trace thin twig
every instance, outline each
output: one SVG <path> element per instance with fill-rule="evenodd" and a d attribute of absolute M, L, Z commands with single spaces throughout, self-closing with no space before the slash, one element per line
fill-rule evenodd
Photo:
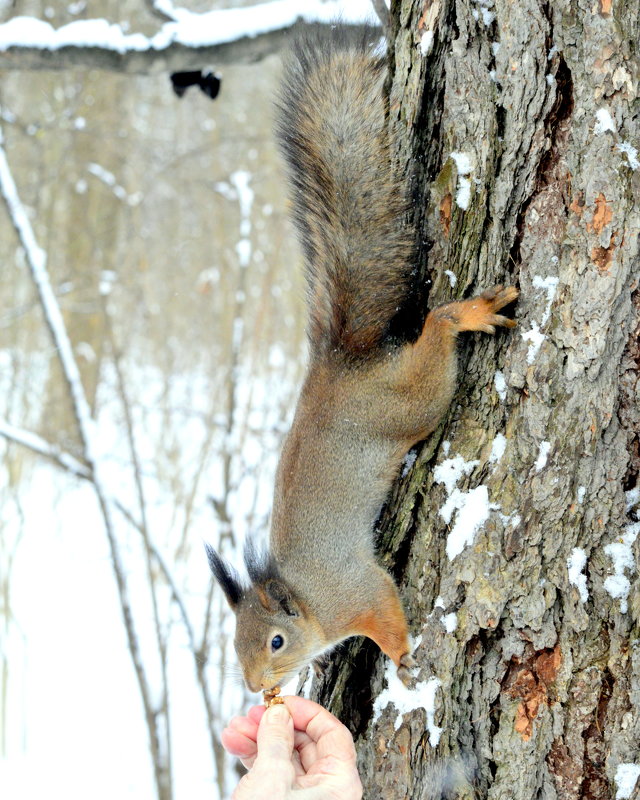
<path fill-rule="evenodd" d="M 390 24 L 390 17 L 389 10 L 384 0 L 372 0 L 373 7 L 379 19 L 385 36 L 388 36 Z"/>
<path fill-rule="evenodd" d="M 145 5 L 150 13 L 155 17 L 162 20 L 164 22 L 174 22 L 177 18 L 174 12 L 174 15 L 167 9 L 165 3 L 165 8 L 160 8 L 157 0 L 144 0 Z"/>
<path fill-rule="evenodd" d="M 16 427 L 0 419 L 0 434 L 8 440 L 19 444 L 45 458 L 51 460 L 59 466 L 77 477 L 91 481 L 92 474 L 88 466 L 78 460 L 73 456 L 61 450 L 36 434 Z"/>
<path fill-rule="evenodd" d="M 115 531 L 112 511 L 114 504 L 103 477 L 101 458 L 95 433 L 95 426 L 83 387 L 78 367 L 57 299 L 53 291 L 46 265 L 47 259 L 44 250 L 39 246 L 19 195 L 4 151 L 4 138 L 0 128 L 0 190 L 5 200 L 11 221 L 25 251 L 26 261 L 33 281 L 36 287 L 47 326 L 51 335 L 70 395 L 76 424 L 104 522 L 130 654 L 133 663 L 144 708 L 151 744 L 156 782 L 160 800 L 170 800 L 171 788 L 166 779 L 164 743 L 160 738 L 157 714 L 151 699 L 151 691 L 141 654 L 128 593 L 128 588 Z"/>
<path fill-rule="evenodd" d="M 144 548 L 148 583 L 151 596 L 157 649 L 159 654 L 162 679 L 162 721 L 165 728 L 167 781 L 171 786 L 172 778 L 172 764 L 171 731 L 169 721 L 169 691 L 167 669 L 167 638 L 162 628 L 152 562 L 153 553 L 147 521 L 145 496 L 142 477 L 142 472 L 135 435 L 132 411 L 122 367 L 120 350 L 116 343 L 106 297 L 103 297 L 103 310 L 106 331 L 111 349 L 117 384 L 117 389 L 124 415 L 126 433 L 138 501 L 140 520 L 140 531 Z"/>
<path fill-rule="evenodd" d="M 88 467 L 69 454 L 59 449 L 36 434 L 13 426 L 4 421 L 0 420 L 0 435 L 13 442 L 25 447 L 36 454 L 53 461 L 56 465 L 76 477 L 93 483 L 93 475 Z M 142 527 L 140 521 L 136 520 L 130 510 L 117 498 L 112 498 L 113 504 L 131 525 L 141 533 Z"/>

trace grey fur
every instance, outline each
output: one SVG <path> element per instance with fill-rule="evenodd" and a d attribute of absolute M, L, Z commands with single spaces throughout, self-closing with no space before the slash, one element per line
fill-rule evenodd
<path fill-rule="evenodd" d="M 295 222 L 303 246 L 310 307 L 309 335 L 313 357 L 335 353 L 349 360 L 374 357 L 389 337 L 392 322 L 410 295 L 414 260 L 414 233 L 406 224 L 407 209 L 406 188 L 390 161 L 385 99 L 383 94 L 384 60 L 372 52 L 380 33 L 369 28 L 355 36 L 339 25 L 327 35 L 299 39 L 286 63 L 280 99 L 277 133 L 281 149 L 288 163 Z"/>

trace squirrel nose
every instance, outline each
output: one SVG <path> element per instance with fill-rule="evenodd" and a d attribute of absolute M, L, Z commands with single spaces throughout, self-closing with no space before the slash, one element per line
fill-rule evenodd
<path fill-rule="evenodd" d="M 261 683 L 259 678 L 256 680 L 255 676 L 247 674 L 247 671 L 243 670 L 244 674 L 244 680 L 247 687 L 251 692 L 259 692 L 262 688 Z"/>

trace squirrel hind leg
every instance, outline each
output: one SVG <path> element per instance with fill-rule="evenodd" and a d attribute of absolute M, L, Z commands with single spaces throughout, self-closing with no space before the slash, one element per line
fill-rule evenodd
<path fill-rule="evenodd" d="M 466 331 L 479 331 L 493 334 L 496 327 L 505 327 L 512 328 L 516 326 L 516 321 L 496 312 L 517 299 L 519 292 L 515 287 L 499 285 L 485 291 L 481 294 L 467 300 L 446 304 L 434 310 L 433 315 L 441 322 L 448 322 L 455 333 Z"/>
<path fill-rule="evenodd" d="M 372 608 L 358 615 L 353 621 L 352 635 L 363 635 L 373 640 L 380 648 L 396 665 L 398 677 L 405 685 L 409 685 L 413 677 L 410 670 L 417 664 L 410 653 L 411 647 L 406 620 L 396 586 L 391 577 L 379 567 L 380 582 Z"/>

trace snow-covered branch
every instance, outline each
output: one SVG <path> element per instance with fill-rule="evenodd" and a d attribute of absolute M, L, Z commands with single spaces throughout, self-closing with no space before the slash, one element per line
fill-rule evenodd
<path fill-rule="evenodd" d="M 59 466 L 76 476 L 87 480 L 91 480 L 91 473 L 87 466 L 71 455 L 61 450 L 36 434 L 16 427 L 0 419 L 0 435 L 10 441 L 19 444 L 37 454 L 53 461 Z"/>
<path fill-rule="evenodd" d="M 182 9 L 171 9 L 173 18 L 163 24 L 155 35 L 150 37 L 139 33 L 125 33 L 121 26 L 102 19 L 78 20 L 56 29 L 46 22 L 32 17 L 16 16 L 0 26 L 0 67 L 4 69 L 66 69 L 77 66 L 140 74 L 198 69 L 204 66 L 253 62 L 279 50 L 283 45 L 291 27 L 295 25 L 329 24 L 338 18 L 345 24 L 377 23 L 369 0 L 272 0 L 267 2 L 243 8 L 221 9 L 199 14 Z M 155 4 L 166 20 L 170 16 Z"/>
<path fill-rule="evenodd" d="M 94 481 L 92 473 L 86 465 L 68 453 L 33 432 L 14 426 L 4 420 L 0 420 L 0 435 L 8 441 L 21 445 L 33 453 L 49 460 L 73 476 L 90 482 Z M 142 531 L 142 525 L 121 501 L 114 499 L 114 505 L 131 525 L 135 530 Z M 154 549 L 153 555 L 160 563 L 160 556 Z M 160 564 L 162 571 L 166 572 L 165 564 Z M 176 589 L 171 587 L 174 594 Z"/>

